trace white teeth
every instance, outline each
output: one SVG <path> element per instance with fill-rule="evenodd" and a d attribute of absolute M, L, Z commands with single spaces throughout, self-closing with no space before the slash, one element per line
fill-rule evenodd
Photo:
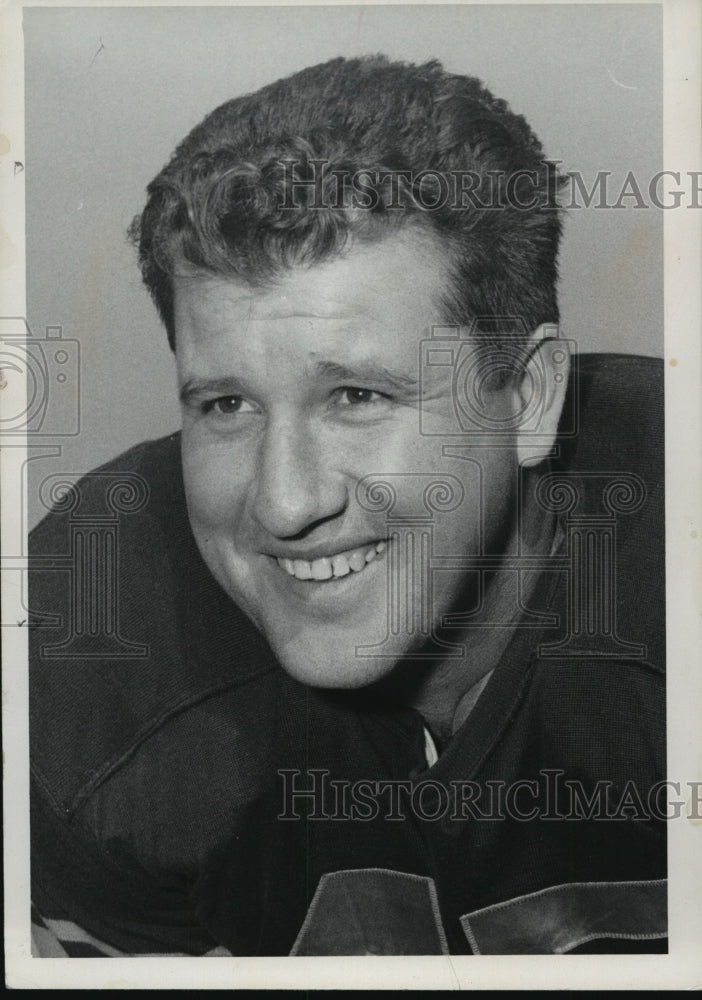
<path fill-rule="evenodd" d="M 311 564 L 312 570 L 312 579 L 319 580 L 325 580 L 331 578 L 333 574 L 332 564 L 330 560 L 326 558 L 323 558 L 316 560 Z"/>
<path fill-rule="evenodd" d="M 332 566 L 334 577 L 341 577 L 346 575 L 351 572 L 351 569 L 348 561 L 345 555 L 341 554 L 332 558 Z"/>
<path fill-rule="evenodd" d="M 298 559 L 278 558 L 277 562 L 289 575 L 301 580 L 311 580 L 320 581 L 347 576 L 352 572 L 356 573 L 360 572 L 381 553 L 386 549 L 386 543 L 382 541 L 369 547 L 365 546 L 327 557 L 323 557 L 310 562 L 306 560 Z"/>
<path fill-rule="evenodd" d="M 351 569 L 355 572 L 361 571 L 365 566 L 366 561 L 364 553 L 360 550 L 357 550 L 348 557 L 348 563 Z"/>
<path fill-rule="evenodd" d="M 302 560 L 295 560 L 293 565 L 294 567 L 294 575 L 299 579 L 306 580 L 312 578 L 312 567 L 309 562 Z"/>

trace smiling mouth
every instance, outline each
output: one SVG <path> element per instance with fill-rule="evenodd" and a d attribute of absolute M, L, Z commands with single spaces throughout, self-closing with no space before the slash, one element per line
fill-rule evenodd
<path fill-rule="evenodd" d="M 310 561 L 299 559 L 276 558 L 277 563 L 290 576 L 300 580 L 311 581 L 315 582 L 341 578 L 353 573 L 359 574 L 372 562 L 385 551 L 387 543 L 383 540 Z"/>

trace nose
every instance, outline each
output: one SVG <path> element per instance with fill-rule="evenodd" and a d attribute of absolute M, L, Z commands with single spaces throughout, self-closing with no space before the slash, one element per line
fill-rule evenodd
<path fill-rule="evenodd" d="M 348 492 L 341 473 L 337 471 L 321 443 L 310 430 L 305 421 L 287 418 L 269 422 L 262 442 L 253 495 L 253 516 L 266 532 L 278 538 L 291 538 L 307 532 L 316 524 L 333 518 L 343 512 L 348 502 Z"/>

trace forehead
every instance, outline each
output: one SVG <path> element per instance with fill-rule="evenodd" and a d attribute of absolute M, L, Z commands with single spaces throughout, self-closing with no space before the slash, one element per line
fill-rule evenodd
<path fill-rule="evenodd" d="M 313 341 L 318 337 L 351 330 L 382 339 L 383 335 L 417 334 L 425 337 L 432 324 L 440 323 L 448 271 L 445 256 L 436 239 L 426 234 L 394 234 L 381 242 L 355 245 L 344 255 L 310 267 L 297 266 L 285 271 L 275 282 L 263 288 L 254 288 L 242 281 L 212 276 L 181 277 L 175 280 L 176 352 L 187 347 L 211 345 L 222 338 L 229 339 L 243 333 L 250 340 L 257 335 L 275 337 L 277 333 L 288 338 L 297 332 Z"/>

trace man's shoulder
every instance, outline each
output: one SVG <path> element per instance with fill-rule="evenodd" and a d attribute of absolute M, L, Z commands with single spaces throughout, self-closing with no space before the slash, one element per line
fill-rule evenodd
<path fill-rule="evenodd" d="M 132 447 L 105 463 L 79 476 L 55 477 L 47 494 L 42 491 L 41 501 L 49 507 L 48 513 L 29 534 L 30 553 L 46 554 L 46 544 L 64 531 L 65 523 L 107 518 L 117 519 L 121 514 L 137 513 L 158 520 L 169 520 L 173 513 L 179 515 L 185 511 L 180 460 L 180 433 L 174 433 L 161 439 L 144 441 Z"/>
<path fill-rule="evenodd" d="M 564 454 L 564 463 L 577 470 L 587 472 L 631 473 L 640 477 L 648 484 L 656 483 L 663 479 L 664 421 L 664 382 L 663 363 L 661 359 L 647 356 L 611 353 L 577 355 L 574 359 L 572 376 L 562 424 L 561 446 Z"/>
<path fill-rule="evenodd" d="M 138 445 L 56 493 L 55 507 L 30 536 L 30 732 L 34 773 L 59 810 L 70 813 L 172 719 L 220 693 L 250 683 L 276 667 L 268 647 L 246 617 L 216 583 L 202 561 L 189 528 L 180 468 L 179 434 Z"/>
<path fill-rule="evenodd" d="M 576 361 L 570 392 L 576 397 L 578 424 L 570 440 L 566 436 L 552 474 L 561 486 L 567 477 L 573 490 L 560 492 L 562 537 L 560 555 L 564 562 L 559 586 L 552 585 L 549 609 L 558 622 L 541 633 L 532 661 L 531 697 L 538 702 L 541 728 L 561 746 L 577 748 L 574 755 L 586 759 L 594 725 L 602 733 L 602 745 L 591 752 L 606 762 L 613 749 L 605 735 L 619 731 L 619 748 L 625 756 L 638 753 L 648 743 L 664 748 L 665 690 L 665 549 L 663 363 L 659 358 L 606 354 L 580 356 Z"/>
<path fill-rule="evenodd" d="M 555 476 L 569 478 L 570 496 L 563 495 L 563 519 L 572 551 L 579 545 L 585 545 L 589 558 L 578 563 L 583 572 L 592 572 L 593 593 L 603 605 L 588 612 L 595 615 L 595 630 L 612 629 L 635 647 L 644 647 L 652 662 L 662 668 L 665 656 L 665 483 L 664 376 L 662 359 L 635 355 L 593 354 L 576 357 L 570 395 L 574 432 L 559 439 L 560 454 L 554 464 Z"/>

